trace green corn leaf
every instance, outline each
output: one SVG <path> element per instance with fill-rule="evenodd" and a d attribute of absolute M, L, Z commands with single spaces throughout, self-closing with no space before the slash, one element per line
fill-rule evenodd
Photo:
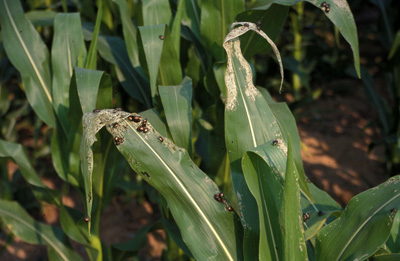
<path fill-rule="evenodd" d="M 28 158 L 21 144 L 13 143 L 8 142 L 0 139 L 0 157 L 9 157 L 13 159 L 18 166 L 25 180 L 30 184 L 38 187 L 47 188 L 40 179 L 38 175 L 35 170 L 30 163 Z"/>
<path fill-rule="evenodd" d="M 139 30 L 142 44 L 142 48 L 144 52 L 148 70 L 149 74 L 150 83 L 152 98 L 154 98 L 157 92 L 157 85 L 156 85 L 159 67 L 160 62 L 163 48 L 164 42 L 161 38 L 165 38 L 165 25 L 155 25 L 151 26 L 145 26 L 139 27 Z"/>
<path fill-rule="evenodd" d="M 53 105 L 57 115 L 66 134 L 68 131 L 68 118 L 67 118 L 69 106 L 69 89 L 74 67 L 79 65 L 79 60 L 83 62 L 86 58 L 86 50 L 83 38 L 81 22 L 79 13 L 69 14 L 60 13 L 55 17 L 54 24 L 54 30 L 55 32 L 52 47 L 52 66 L 53 76 L 52 83 Z"/>
<path fill-rule="evenodd" d="M 342 209 L 340 205 L 327 193 L 325 191 L 321 190 L 311 183 L 308 183 L 308 187 L 314 200 L 312 203 L 310 200 L 305 194 L 301 194 L 301 205 L 304 213 L 308 213 L 310 216 L 309 220 L 305 224 L 305 236 L 306 240 L 309 240 L 316 235 L 323 226 L 326 225 L 326 221 L 330 215 L 334 214 L 335 216 L 341 213 Z"/>
<path fill-rule="evenodd" d="M 169 2 L 168 0 L 143 0 L 142 6 L 143 24 L 145 26 L 157 25 L 166 24 L 170 26 L 172 22 L 172 14 Z"/>
<path fill-rule="evenodd" d="M 125 43 L 120 37 L 108 37 L 100 35 L 98 41 L 98 50 L 101 56 L 107 61 L 116 66 L 115 67 L 118 79 L 124 89 L 129 95 L 149 108 L 151 107 L 150 91 L 148 88 L 148 80 L 144 76 L 143 72 L 139 68 L 138 70 L 133 67 L 130 62 Z M 83 30 L 85 39 L 91 39 L 92 35 L 90 28 L 86 25 Z"/>
<path fill-rule="evenodd" d="M 183 148 L 190 153 L 188 154 L 192 156 L 192 112 L 191 108 L 192 98 L 192 83 L 191 78 L 185 77 L 180 85 L 172 86 L 159 86 L 159 91 L 165 114 L 170 131 L 174 141 L 177 145 Z"/>
<path fill-rule="evenodd" d="M 321 7 L 322 0 L 317 1 L 313 0 L 304 0 L 321 9 L 321 12 L 323 12 L 339 30 L 342 35 L 345 39 L 350 45 L 353 52 L 354 62 L 354 66 L 356 70 L 358 77 L 361 77 L 360 70 L 359 50 L 358 41 L 357 30 L 353 15 L 348 4 L 346 0 L 341 0 L 329 1 L 330 7 L 330 11 L 325 13 L 325 9 Z M 257 0 L 252 7 L 254 9 L 268 9 L 273 4 L 279 4 L 288 6 L 292 6 L 296 4 L 302 0 Z"/>
<path fill-rule="evenodd" d="M 100 29 L 101 21 L 103 14 L 103 1 L 99 1 L 98 11 L 97 14 L 96 21 L 94 29 L 91 40 L 91 43 L 89 49 L 88 55 L 85 66 L 86 69 L 90 69 L 95 70 L 97 67 L 97 50 L 99 33 Z"/>
<path fill-rule="evenodd" d="M 17 202 L 1 200 L 0 198 L 0 215 L 3 221 L 12 232 L 26 242 L 33 244 L 46 244 L 51 249 L 58 259 L 65 260 L 83 260 L 77 253 L 76 254 L 70 245 L 68 239 L 62 230 L 57 227 L 43 224 L 34 220 Z"/>
<path fill-rule="evenodd" d="M 84 132 L 81 146 L 82 166 L 82 172 L 89 177 L 93 168 L 93 159 L 91 147 L 96 140 L 95 134 L 105 125 L 112 136 L 118 148 L 136 173 L 140 174 L 144 179 L 164 196 L 168 203 L 169 208 L 180 229 L 183 238 L 196 260 L 205 260 L 211 258 L 227 260 L 241 259 L 240 251 L 235 238 L 235 215 L 227 210 L 225 205 L 214 200 L 214 194 L 219 192 L 218 188 L 213 181 L 198 168 L 191 160 L 187 152 L 173 144 L 167 137 L 161 137 L 148 121 L 146 124 L 147 132 L 137 130 L 143 122 L 136 122 L 134 117 L 140 115 L 114 110 L 103 110 L 96 113 L 88 113 L 84 115 L 83 120 Z M 119 124 L 115 128 L 115 123 Z"/>
<path fill-rule="evenodd" d="M 222 47 L 225 37 L 230 30 L 230 26 L 234 21 L 237 14 L 245 10 L 244 0 L 233 0 L 228 2 L 222 1 L 209 0 L 205 0 L 201 2 L 201 33 L 205 44 L 212 53 L 216 60 L 217 61 L 221 61 L 225 60 L 225 55 L 224 51 Z"/>
<path fill-rule="evenodd" d="M 50 10 L 33 10 L 26 13 L 26 18 L 28 18 L 34 26 L 53 26 L 55 17 L 56 17 L 57 14 L 58 13 Z"/>
<path fill-rule="evenodd" d="M 190 0 L 181 0 L 179 4 L 181 5 L 183 10 L 182 19 L 182 24 L 190 28 L 193 33 L 199 41 L 202 41 L 201 31 L 200 29 L 201 15 L 201 11 L 199 6 L 198 5 L 198 1 Z"/>
<path fill-rule="evenodd" d="M 400 259 L 400 254 L 398 253 L 394 253 L 392 254 L 385 254 L 373 256 L 371 259 L 368 260 L 375 261 L 396 261 Z"/>
<path fill-rule="evenodd" d="M 283 181 L 282 176 L 286 168 L 286 148 L 281 144 L 274 145 L 272 141 L 270 141 L 245 153 L 242 160 L 242 166 L 245 179 L 248 186 L 257 203 L 260 222 L 260 230 L 259 253 L 258 260 L 280 260 L 283 256 L 283 239 L 279 221 L 280 209 L 282 205 L 283 189 Z"/>
<path fill-rule="evenodd" d="M 289 108 L 286 103 L 281 103 L 269 102 L 267 101 L 277 121 L 283 137 L 284 141 L 288 142 L 288 136 L 291 136 L 293 150 L 292 151 L 294 160 L 299 176 L 299 182 L 302 193 L 304 197 L 308 197 L 310 201 L 314 200 L 306 182 L 306 178 L 303 165 L 301 154 L 301 148 L 300 139 L 297 128 L 295 119 Z"/>
<path fill-rule="evenodd" d="M 11 62 L 21 74 L 27 98 L 33 109 L 42 120 L 52 128 L 56 128 L 56 122 L 52 106 L 53 100 L 51 90 L 50 62 L 48 49 L 37 32 L 29 21 L 24 15 L 20 1 L 10 0 L 0 0 L 0 18 L 2 38 L 5 50 Z"/>
<path fill-rule="evenodd" d="M 393 253 L 400 253 L 400 214 L 396 214 L 396 215 L 393 221 L 393 224 L 391 232 L 389 238 L 386 243 L 387 248 Z"/>
<path fill-rule="evenodd" d="M 135 68 L 140 66 L 138 51 L 137 38 L 137 28 L 132 21 L 130 15 L 130 11 L 127 2 L 124 0 L 113 0 L 118 6 L 120 11 L 121 19 L 123 27 L 123 33 L 126 44 L 127 50 L 131 63 L 133 66 Z"/>
<path fill-rule="evenodd" d="M 175 52 L 177 56 L 177 59 L 179 62 L 180 58 L 180 52 L 181 30 L 181 26 L 182 16 L 184 12 L 184 1 L 180 1 L 178 4 L 177 10 L 171 27 L 171 37 L 173 44 L 172 44 L 175 48 Z"/>
<path fill-rule="evenodd" d="M 298 181 L 299 177 L 292 153 L 292 148 L 290 135 L 288 139 L 287 159 L 287 163 L 285 179 L 284 193 L 280 215 L 280 223 L 282 231 L 284 245 L 283 260 L 307 260 L 307 251 L 304 237 L 303 222 L 302 218 L 303 216 L 300 207 L 300 189 Z"/>
<path fill-rule="evenodd" d="M 176 50 L 174 46 L 174 40 L 171 35 L 167 26 L 165 29 L 163 50 L 162 52 L 159 69 L 159 85 L 179 85 L 182 80 L 182 74 L 181 65 Z"/>
<path fill-rule="evenodd" d="M 318 232 L 315 249 L 317 260 L 345 260 L 366 259 L 376 252 L 385 242 L 389 237 L 395 215 L 400 207 L 400 176 L 395 176 L 378 186 L 361 193 L 352 198 L 339 218 L 329 224 Z"/>

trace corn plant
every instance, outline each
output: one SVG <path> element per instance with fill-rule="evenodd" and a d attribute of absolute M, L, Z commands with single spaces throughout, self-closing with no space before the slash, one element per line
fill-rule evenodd
<path fill-rule="evenodd" d="M 49 259 L 77 260 L 82 259 L 71 246 L 71 240 L 83 246 L 90 260 L 122 260 L 137 256 L 145 241 L 146 234 L 156 227 L 163 227 L 167 233 L 166 257 L 173 260 L 193 258 L 197 260 L 331 260 L 397 258 L 400 246 L 398 241 L 400 176 L 395 176 L 384 183 L 354 197 L 344 209 L 327 194 L 308 181 L 303 168 L 300 152 L 300 140 L 294 119 L 287 105 L 273 100 L 267 90 L 254 85 L 252 65 L 255 53 L 273 50 L 280 70 L 279 78 L 282 85 L 284 71 L 278 49 L 273 42 L 287 17 L 288 9 L 300 1 L 252 1 L 251 5 L 240 0 L 230 1 L 148 1 L 102 0 L 96 6 L 89 1 L 52 3 L 48 10 L 24 12 L 19 1 L 0 0 L 0 20 L 4 53 L 1 59 L 8 59 L 20 74 L 26 98 L 35 114 L 52 132 L 48 146 L 54 169 L 64 186 L 81 194 L 85 210 L 65 206 L 61 199 L 66 190 L 52 190 L 43 183 L 23 148 L 3 132 L 0 142 L 0 156 L 15 161 L 37 200 L 55 204 L 60 210 L 60 227 L 37 222 L 7 190 L 1 190 L 0 217 L 10 232 L 28 243 L 47 245 Z M 158 222 L 145 226 L 129 241 L 108 246 L 100 238 L 100 219 L 102 211 L 112 199 L 119 180 L 128 175 L 128 167 L 135 171 L 134 178 L 152 193 L 163 215 Z M 334 23 L 353 50 L 355 71 L 360 75 L 357 33 L 352 14 L 345 0 L 328 2 L 329 8 L 321 1 L 306 1 L 318 8 Z M 3 175 L 4 187 L 9 188 L 15 185 Z M 13 112 L 7 103 L 1 117 Z"/>

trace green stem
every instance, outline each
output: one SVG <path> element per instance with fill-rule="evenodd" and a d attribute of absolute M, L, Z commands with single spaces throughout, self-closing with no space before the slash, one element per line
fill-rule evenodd
<path fill-rule="evenodd" d="M 294 57 L 299 63 L 300 64 L 302 60 L 302 31 L 303 23 L 304 3 L 302 2 L 299 3 L 292 7 L 297 12 L 295 13 L 291 13 L 290 17 L 292 22 L 293 31 L 294 37 L 294 46 L 293 55 Z M 302 86 L 300 78 L 298 74 L 294 73 L 292 73 L 292 77 L 294 94 L 295 101 L 296 100 L 300 99 L 300 90 Z"/>

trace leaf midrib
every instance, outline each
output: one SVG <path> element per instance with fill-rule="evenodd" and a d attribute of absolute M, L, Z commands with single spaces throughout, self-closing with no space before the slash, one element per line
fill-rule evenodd
<path fill-rule="evenodd" d="M 19 41 L 22 46 L 25 53 L 37 77 L 48 99 L 51 104 L 52 102 L 52 98 L 50 94 L 47 89 L 43 79 L 38 70 L 38 69 L 25 44 L 14 21 L 11 14 L 7 4 L 6 0 L 3 0 L 3 1 L 7 15 L 14 31 Z"/>
<path fill-rule="evenodd" d="M 229 260 L 234 260 L 224 243 L 211 223 L 205 214 L 197 203 L 192 196 L 188 191 L 182 182 L 175 174 L 171 168 L 168 165 L 160 156 L 150 145 L 132 126 L 125 118 L 124 122 L 141 140 L 160 161 L 168 171 L 181 188 L 186 195 L 189 200 L 190 201 L 191 201 L 195 208 L 202 218 L 203 218 L 218 241 L 223 249 Z"/>

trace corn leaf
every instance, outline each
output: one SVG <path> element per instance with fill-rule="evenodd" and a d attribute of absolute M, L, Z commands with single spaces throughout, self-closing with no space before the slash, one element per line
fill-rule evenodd
<path fill-rule="evenodd" d="M 304 0 L 321 9 L 321 12 L 323 12 L 339 30 L 342 35 L 345 39 L 350 45 L 353 52 L 354 62 L 354 66 L 356 70 L 358 77 L 361 77 L 360 70 L 360 66 L 359 51 L 357 30 L 353 15 L 348 4 L 346 0 L 341 0 L 329 1 L 330 7 L 330 11 L 325 13 L 325 9 L 321 7 L 322 1 L 308 0 Z M 257 0 L 252 7 L 254 9 L 268 9 L 273 4 L 279 4 L 289 6 L 295 5 L 302 0 Z"/>
<path fill-rule="evenodd" d="M 285 152 L 286 148 L 281 144 L 274 145 L 272 140 L 245 153 L 242 160 L 242 166 L 245 179 L 248 186 L 257 203 L 260 222 L 260 230 L 259 253 L 258 260 L 280 260 L 283 256 L 283 240 L 279 222 L 280 210 L 282 205 L 283 189 L 283 181 L 282 177 L 286 167 L 286 157 Z"/>
<path fill-rule="evenodd" d="M 152 98 L 154 98 L 157 92 L 157 85 L 156 85 L 159 67 L 162 52 L 164 43 L 163 38 L 165 39 L 165 25 L 155 25 L 151 26 L 143 26 L 139 27 L 139 30 L 142 44 L 142 48 L 144 52 L 148 70 L 149 75 Z"/>
<path fill-rule="evenodd" d="M 77 253 L 76 254 L 70 245 L 68 239 L 62 230 L 55 226 L 46 225 L 36 221 L 16 202 L 3 200 L 0 199 L 0 215 L 3 221 L 13 233 L 25 241 L 32 244 L 46 244 L 60 260 L 83 260 Z"/>
<path fill-rule="evenodd" d="M 201 23 L 200 27 L 202 36 L 205 44 L 212 53 L 216 60 L 217 61 L 221 61 L 225 60 L 225 54 L 222 47 L 225 37 L 230 30 L 230 26 L 234 21 L 237 14 L 244 11 L 245 6 L 243 0 L 235 0 L 227 2 L 223 1 L 205 0 L 201 2 Z"/>
<path fill-rule="evenodd" d="M 50 62 L 48 49 L 40 37 L 38 33 L 24 14 L 21 6 L 20 1 L 10 0 L 0 0 L 0 19 L 2 38 L 5 50 L 11 62 L 21 74 L 25 92 L 28 100 L 33 109 L 42 120 L 52 128 L 56 128 L 56 122 L 53 108 L 52 107 L 53 100 L 51 90 L 51 85 Z"/>
<path fill-rule="evenodd" d="M 128 55 L 133 66 L 135 68 L 140 66 L 138 51 L 137 38 L 137 28 L 132 21 L 130 15 L 130 11 L 127 2 L 124 0 L 113 0 L 118 6 L 120 11 L 122 26 L 123 24 L 123 33 L 126 44 Z"/>
<path fill-rule="evenodd" d="M 283 252 L 283 260 L 307 260 L 307 251 L 304 237 L 303 222 L 303 217 L 300 205 L 300 188 L 298 182 L 299 178 L 292 154 L 292 148 L 290 135 L 288 139 L 287 159 L 287 163 L 285 179 L 284 192 L 281 211 L 280 214 L 280 223 L 282 231 L 284 251 Z"/>
<path fill-rule="evenodd" d="M 352 198 L 339 218 L 329 224 L 318 232 L 315 249 L 317 260 L 345 260 L 366 259 L 376 252 L 385 242 L 388 238 L 390 234 L 394 218 L 400 206 L 400 176 L 395 176 L 383 183 Z"/>
<path fill-rule="evenodd" d="M 174 141 L 177 145 L 183 148 L 190 153 L 188 154 L 192 156 L 192 112 L 191 108 L 192 98 L 192 83 L 191 78 L 185 77 L 180 85 L 172 86 L 159 86 L 159 91 L 165 114 L 170 131 Z"/>
<path fill-rule="evenodd" d="M 67 118 L 69 107 L 69 89 L 74 67 L 79 65 L 79 60 L 82 65 L 86 58 L 86 49 L 84 43 L 81 22 L 79 13 L 69 14 L 60 13 L 55 17 L 54 24 L 54 38 L 52 46 L 52 70 L 53 74 L 52 83 L 53 105 L 65 133 L 68 133 L 68 118 Z"/>
<path fill-rule="evenodd" d="M 172 214 L 180 229 L 183 238 L 196 260 L 214 259 L 235 260 L 240 258 L 240 251 L 235 238 L 235 215 L 227 210 L 225 205 L 214 200 L 214 194 L 219 192 L 218 187 L 191 161 L 187 152 L 174 144 L 167 137 L 161 137 L 148 121 L 146 125 L 147 133 L 137 130 L 143 123 L 134 121 L 134 116 L 140 115 L 114 110 L 103 110 L 96 113 L 86 113 L 83 118 L 84 132 L 81 147 L 81 154 L 83 159 L 82 171 L 87 175 L 91 175 L 92 167 L 92 156 L 91 147 L 96 139 L 95 135 L 104 125 L 112 135 L 118 149 L 123 155 L 134 170 L 165 197 Z"/>
<path fill-rule="evenodd" d="M 172 22 L 172 13 L 169 2 L 168 0 L 144 0 L 142 4 L 143 25 L 146 26 L 166 24 L 170 26 Z"/>
<path fill-rule="evenodd" d="M 115 66 L 117 77 L 125 91 L 133 98 L 150 108 L 151 106 L 150 91 L 148 88 L 148 80 L 144 76 L 143 72 L 138 68 L 133 68 L 130 62 L 125 42 L 120 37 L 112 37 L 99 35 L 98 40 L 98 50 L 101 56 L 107 61 Z M 93 31 L 87 23 L 83 29 L 85 40 L 91 39 Z"/>

